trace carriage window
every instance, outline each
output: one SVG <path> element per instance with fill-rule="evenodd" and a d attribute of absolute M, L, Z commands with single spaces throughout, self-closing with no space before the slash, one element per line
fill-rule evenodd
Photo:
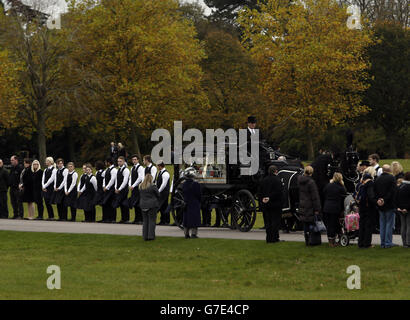
<path fill-rule="evenodd" d="M 212 164 L 208 163 L 208 157 L 204 157 L 204 164 L 198 164 L 194 165 L 197 171 L 197 181 L 200 183 L 214 183 L 227 184 L 227 179 L 226 164 Z"/>

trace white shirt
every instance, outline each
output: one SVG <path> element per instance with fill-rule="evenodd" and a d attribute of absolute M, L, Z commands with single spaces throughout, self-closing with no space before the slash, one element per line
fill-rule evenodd
<path fill-rule="evenodd" d="M 134 188 L 138 187 L 141 182 L 143 181 L 145 172 L 144 168 L 141 164 L 138 169 L 138 177 L 134 183 L 135 184 L 131 184 L 132 182 L 131 176 L 130 175 L 129 182 L 129 186 L 133 188 Z M 134 168 L 135 168 L 140 164 L 136 164 L 135 166 L 134 164 Z"/>
<path fill-rule="evenodd" d="M 58 188 L 56 189 L 61 190 L 64 188 L 66 182 L 66 178 L 68 173 L 68 169 L 67 169 L 64 167 L 60 169 L 57 169 L 56 171 L 54 183 L 54 188 Z M 63 180 L 59 186 L 55 185 L 57 184 L 57 180 L 56 176 L 59 170 L 62 170 L 63 172 Z"/>
<path fill-rule="evenodd" d="M 128 183 L 130 175 L 130 171 L 126 165 L 124 164 L 118 171 L 116 175 L 115 188 L 115 189 L 120 191 L 124 189 Z M 120 187 L 119 185 L 118 187 L 118 178 L 119 174 L 118 174 L 120 170 L 122 170 L 123 180 Z"/>
<path fill-rule="evenodd" d="M 110 174 L 111 172 L 111 177 L 109 182 L 106 186 L 105 182 L 105 180 L 104 178 L 103 184 L 103 188 L 106 188 L 108 191 L 113 186 L 116 180 L 117 174 L 117 169 L 113 166 L 115 165 L 111 165 L 110 167 L 105 170 L 103 174 L 105 179 L 106 170 L 111 169 Z"/>
<path fill-rule="evenodd" d="M 255 129 L 252 129 L 248 127 L 248 130 L 250 130 L 251 134 L 255 134 Z"/>
<path fill-rule="evenodd" d="M 84 185 L 86 184 L 84 183 L 83 187 L 82 185 L 81 187 L 81 179 L 87 175 L 84 173 L 83 173 L 80 178 L 79 181 L 77 188 L 78 193 L 79 192 L 84 192 L 80 190 L 84 190 L 85 189 Z"/>
<path fill-rule="evenodd" d="M 376 170 L 377 167 L 379 167 L 376 171 L 376 176 L 380 176 L 383 172 L 382 166 L 381 168 L 379 165 L 380 164 L 377 164 L 373 166 Z"/>
<path fill-rule="evenodd" d="M 162 174 L 162 181 L 161 186 L 160 186 L 158 191 L 161 192 L 163 191 L 166 186 L 166 185 L 169 180 L 170 176 L 168 172 L 164 170 L 166 169 L 164 168 L 159 172 L 158 176 L 161 172 Z"/>
<path fill-rule="evenodd" d="M 70 193 L 74 188 L 76 185 L 77 180 L 78 176 L 77 172 L 73 171 L 72 173 L 68 172 L 68 173 L 65 177 L 64 186 L 64 190 L 66 193 Z M 70 186 L 67 186 L 67 181 L 68 175 L 72 175 L 72 181 Z"/>
<path fill-rule="evenodd" d="M 97 190 L 97 181 L 95 177 L 90 174 L 91 175 L 86 175 L 89 177 L 91 176 L 90 182 L 91 182 L 96 192 Z M 84 183 L 83 187 L 79 190 L 78 191 L 82 193 L 85 191 L 86 187 L 86 183 Z M 80 184 L 79 185 L 80 187 Z"/>
<path fill-rule="evenodd" d="M 57 170 L 53 167 L 55 166 L 50 166 L 45 170 L 43 171 L 42 182 L 42 188 L 45 189 L 52 183 L 54 183 L 54 181 L 56 178 L 56 174 Z M 50 177 L 47 182 L 45 182 L 45 178 L 46 170 L 48 169 L 52 169 L 52 173 Z"/>

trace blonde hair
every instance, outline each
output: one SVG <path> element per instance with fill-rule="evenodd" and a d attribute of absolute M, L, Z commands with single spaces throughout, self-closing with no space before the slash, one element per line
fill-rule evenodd
<path fill-rule="evenodd" d="M 313 167 L 309 166 L 306 166 L 304 169 L 304 175 L 311 176 L 312 176 L 314 170 Z"/>
<path fill-rule="evenodd" d="M 38 168 L 37 171 L 41 169 L 41 165 L 39 161 L 38 160 L 34 160 L 31 165 L 31 171 L 33 172 L 37 172 L 35 171 L 34 170 L 34 164 L 38 164 Z"/>
<path fill-rule="evenodd" d="M 344 186 L 344 183 L 342 174 L 338 172 L 335 172 L 331 181 L 329 182 L 334 183 L 338 183 Z"/>
<path fill-rule="evenodd" d="M 364 173 L 367 173 L 371 175 L 372 178 L 374 178 L 376 174 L 376 171 L 374 167 L 372 166 L 368 167 L 364 170 L 363 174 Z"/>
<path fill-rule="evenodd" d="M 153 185 L 153 178 L 151 174 L 147 174 L 146 176 L 145 174 L 145 177 L 143 181 L 139 186 L 140 191 L 141 190 L 144 190 L 148 188 L 152 185 Z"/>
<path fill-rule="evenodd" d="M 394 160 L 391 164 L 392 172 L 393 175 L 395 176 L 402 172 L 403 172 L 403 168 L 401 164 L 399 162 L 395 161 Z"/>
<path fill-rule="evenodd" d="M 55 169 L 56 167 L 56 165 L 54 161 L 53 157 L 47 157 L 46 160 L 46 164 L 48 160 L 50 162 L 52 166 L 54 166 Z"/>

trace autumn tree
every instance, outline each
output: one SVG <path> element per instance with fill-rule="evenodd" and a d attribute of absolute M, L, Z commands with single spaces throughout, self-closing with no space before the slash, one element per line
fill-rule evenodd
<path fill-rule="evenodd" d="M 17 116 L 18 115 L 16 111 L 18 108 L 26 103 L 22 94 L 19 88 L 20 84 L 18 80 L 18 74 L 21 70 L 21 66 L 11 61 L 7 50 L 0 50 L 0 122 L 3 126 L 8 127 L 12 127 L 14 123 L 18 121 Z"/>
<path fill-rule="evenodd" d="M 249 53 L 235 36 L 230 34 L 225 31 L 214 28 L 209 30 L 204 39 L 205 47 L 207 58 L 203 60 L 202 65 L 204 72 L 203 87 L 208 96 L 212 109 L 213 121 L 226 128 L 236 127 L 237 128 L 244 126 L 247 118 L 250 114 L 259 114 L 264 111 L 263 98 L 257 86 L 257 75 L 254 71 L 256 65 Z"/>
<path fill-rule="evenodd" d="M 88 1 L 72 1 L 69 6 L 69 11 L 63 29 L 70 41 L 70 47 L 74 49 L 70 54 L 71 73 L 80 81 L 92 109 L 102 126 L 125 132 L 131 136 L 132 152 L 139 152 L 138 137 L 142 135 L 149 136 L 152 130 L 159 127 L 172 128 L 174 119 L 184 120 L 193 124 L 203 121 L 201 115 L 208 105 L 208 101 L 200 86 L 202 72 L 199 63 L 205 56 L 195 32 L 193 24 L 187 19 L 183 18 L 178 6 L 178 1 L 170 0 L 161 1 L 147 0 L 123 0 L 101 1 L 88 0 Z"/>
<path fill-rule="evenodd" d="M 38 145 L 39 158 L 43 162 L 46 156 L 46 137 L 50 136 L 52 132 L 61 129 L 63 125 L 60 115 L 63 106 L 57 103 L 61 94 L 61 77 L 60 60 L 65 54 L 63 40 L 58 35 L 58 30 L 48 28 L 46 24 L 47 15 L 43 13 L 42 9 L 46 5 L 52 5 L 54 2 L 39 1 L 32 1 L 32 6 L 27 6 L 16 0 L 8 0 L 7 12 L 0 12 L 0 46 L 4 47 L 8 52 L 9 59 L 19 66 L 18 73 L 18 87 L 23 98 L 19 104 L 0 104 L 0 110 L 4 123 L 10 127 L 21 127 L 20 133 L 29 136 L 36 132 Z M 14 90 L 9 84 L 8 90 Z"/>
<path fill-rule="evenodd" d="M 372 41 L 368 30 L 352 30 L 347 27 L 346 22 L 348 17 L 345 11 L 333 0 L 308 0 L 304 1 L 270 0 L 265 4 L 261 4 L 261 11 L 247 9 L 240 14 L 239 22 L 244 30 L 244 43 L 249 49 L 258 64 L 261 89 L 271 102 L 271 114 L 275 114 L 274 122 L 288 121 L 288 125 L 295 126 L 304 132 L 309 160 L 314 158 L 314 136 L 323 133 L 328 127 L 340 124 L 367 111 L 367 107 L 362 104 L 362 93 L 367 87 L 363 80 L 367 79 L 369 64 L 365 57 L 365 49 Z"/>

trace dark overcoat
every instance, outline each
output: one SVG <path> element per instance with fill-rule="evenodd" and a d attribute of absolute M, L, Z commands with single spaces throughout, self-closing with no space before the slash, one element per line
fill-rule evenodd
<path fill-rule="evenodd" d="M 183 226 L 187 228 L 193 228 L 201 226 L 201 216 L 200 212 L 201 204 L 201 187 L 199 183 L 191 179 L 187 179 L 184 183 L 182 187 L 184 200 L 186 204 L 185 207 L 183 217 Z"/>

